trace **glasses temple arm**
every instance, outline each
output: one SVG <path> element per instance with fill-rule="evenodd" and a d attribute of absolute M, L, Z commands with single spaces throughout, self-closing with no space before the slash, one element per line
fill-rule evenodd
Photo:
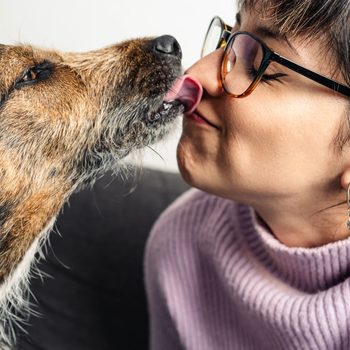
<path fill-rule="evenodd" d="M 270 55 L 270 60 L 275 61 L 288 68 L 314 81 L 335 91 L 341 93 L 346 96 L 350 97 L 350 87 L 348 87 L 324 76 L 307 69 L 285 58 L 274 52 Z"/>

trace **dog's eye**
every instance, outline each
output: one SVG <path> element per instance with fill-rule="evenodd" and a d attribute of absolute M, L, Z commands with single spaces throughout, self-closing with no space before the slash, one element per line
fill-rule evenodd
<path fill-rule="evenodd" d="M 33 67 L 28 68 L 16 82 L 15 84 L 15 88 L 20 88 L 23 86 L 30 85 L 46 79 L 49 77 L 52 71 L 52 64 L 49 64 L 51 63 L 44 61 L 46 62 L 44 62 Z"/>
<path fill-rule="evenodd" d="M 32 68 L 33 69 L 29 69 L 26 73 L 21 80 L 23 82 L 28 82 L 36 79 L 37 75 L 38 75 L 38 71 L 36 69 Z"/>

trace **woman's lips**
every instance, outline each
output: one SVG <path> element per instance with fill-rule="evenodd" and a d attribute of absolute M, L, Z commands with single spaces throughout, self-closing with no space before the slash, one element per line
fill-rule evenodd
<path fill-rule="evenodd" d="M 196 110 L 191 113 L 185 113 L 185 117 L 194 121 L 200 124 L 205 124 L 215 128 L 219 130 L 220 128 L 216 125 L 211 122 Z"/>
<path fill-rule="evenodd" d="M 185 115 L 187 118 L 192 120 L 200 124 L 207 124 L 207 123 L 200 115 L 195 112 L 194 112 L 190 114 L 185 114 Z"/>

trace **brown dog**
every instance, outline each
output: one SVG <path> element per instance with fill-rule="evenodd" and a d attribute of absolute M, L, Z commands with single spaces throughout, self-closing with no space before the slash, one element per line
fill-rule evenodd
<path fill-rule="evenodd" d="M 118 170 L 122 158 L 132 151 L 155 142 L 168 133 L 176 116 L 182 113 L 185 107 L 178 101 L 165 102 L 164 97 L 181 73 L 181 48 L 172 36 L 163 36 L 155 39 L 137 39 L 92 52 L 78 54 L 48 51 L 27 46 L 0 46 L 0 276 L 0 349 L 10 348 L 12 337 L 11 322 L 15 320 L 15 311 L 24 306 L 28 274 L 35 254 L 50 230 L 59 211 L 72 192 L 92 181 L 106 170 Z"/>

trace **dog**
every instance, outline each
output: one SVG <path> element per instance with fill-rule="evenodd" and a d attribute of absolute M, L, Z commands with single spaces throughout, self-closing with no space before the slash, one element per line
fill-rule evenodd
<path fill-rule="evenodd" d="M 0 45 L 0 266 L 0 349 L 12 349 L 14 338 L 12 324 L 18 320 L 18 311 L 26 308 L 28 292 L 28 280 L 36 260 L 61 208 L 72 193 L 89 184 L 106 171 L 120 169 L 123 158 L 133 151 L 148 146 L 165 136 L 173 127 L 176 117 L 191 109 L 196 102 L 185 96 L 189 90 L 198 89 L 198 85 L 189 78 L 182 78 L 181 49 L 176 39 L 168 34 L 157 38 L 145 38 L 125 41 L 102 49 L 84 53 L 68 53 L 44 49 L 26 45 Z"/>

